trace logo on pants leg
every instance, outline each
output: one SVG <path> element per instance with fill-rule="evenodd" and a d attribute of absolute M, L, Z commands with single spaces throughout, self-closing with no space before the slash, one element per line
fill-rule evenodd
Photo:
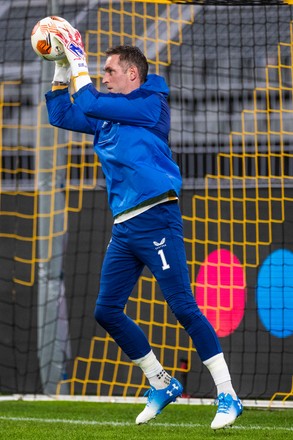
<path fill-rule="evenodd" d="M 166 238 L 164 237 L 160 242 L 154 241 L 153 242 L 154 245 L 156 250 L 162 247 L 165 247 L 166 246 L 165 242 L 166 244 Z"/>

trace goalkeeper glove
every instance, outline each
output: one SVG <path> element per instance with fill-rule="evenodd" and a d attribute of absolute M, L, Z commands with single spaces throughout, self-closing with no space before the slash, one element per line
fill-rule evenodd
<path fill-rule="evenodd" d="M 57 27 L 51 30 L 55 36 L 61 43 L 63 45 L 65 54 L 71 69 L 72 75 L 74 80 L 75 87 L 77 90 L 83 86 L 91 82 L 89 75 L 88 68 L 86 60 L 86 56 L 81 36 L 78 30 L 74 28 L 67 22 L 58 23 Z"/>

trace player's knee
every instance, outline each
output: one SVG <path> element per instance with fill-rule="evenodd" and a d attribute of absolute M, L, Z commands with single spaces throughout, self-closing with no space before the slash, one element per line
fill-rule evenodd
<path fill-rule="evenodd" d="M 194 319 L 202 315 L 202 313 L 193 297 L 191 298 L 186 297 L 178 295 L 174 295 L 170 300 L 169 298 L 168 303 L 172 311 L 178 320 L 185 328 L 189 326 Z"/>
<path fill-rule="evenodd" d="M 99 304 L 96 304 L 94 315 L 96 322 L 105 328 L 106 327 L 117 321 L 118 316 L 121 312 L 120 309 L 114 308 Z"/>
<path fill-rule="evenodd" d="M 96 304 L 94 315 L 96 322 L 103 326 L 109 321 L 109 314 L 108 307 L 105 306 L 100 304 Z"/>

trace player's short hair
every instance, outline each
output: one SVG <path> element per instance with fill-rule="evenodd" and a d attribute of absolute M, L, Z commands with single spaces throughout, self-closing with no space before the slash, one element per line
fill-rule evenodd
<path fill-rule="evenodd" d="M 129 68 L 132 64 L 136 66 L 138 70 L 141 83 L 142 85 L 146 80 L 148 69 L 148 64 L 147 60 L 145 56 L 139 48 L 135 46 L 125 45 L 118 46 L 112 47 L 106 50 L 106 55 L 108 56 L 115 55 L 119 55 L 119 60 L 125 63 Z"/>

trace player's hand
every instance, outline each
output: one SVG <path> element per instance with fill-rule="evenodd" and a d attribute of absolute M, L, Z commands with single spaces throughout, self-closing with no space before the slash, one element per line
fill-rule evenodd
<path fill-rule="evenodd" d="M 73 77 L 77 77 L 81 74 L 88 74 L 88 68 L 86 60 L 86 56 L 83 43 L 82 38 L 79 31 L 71 26 L 70 22 L 62 22 L 50 30 L 61 43 L 63 45 L 66 57 L 71 67 Z"/>

